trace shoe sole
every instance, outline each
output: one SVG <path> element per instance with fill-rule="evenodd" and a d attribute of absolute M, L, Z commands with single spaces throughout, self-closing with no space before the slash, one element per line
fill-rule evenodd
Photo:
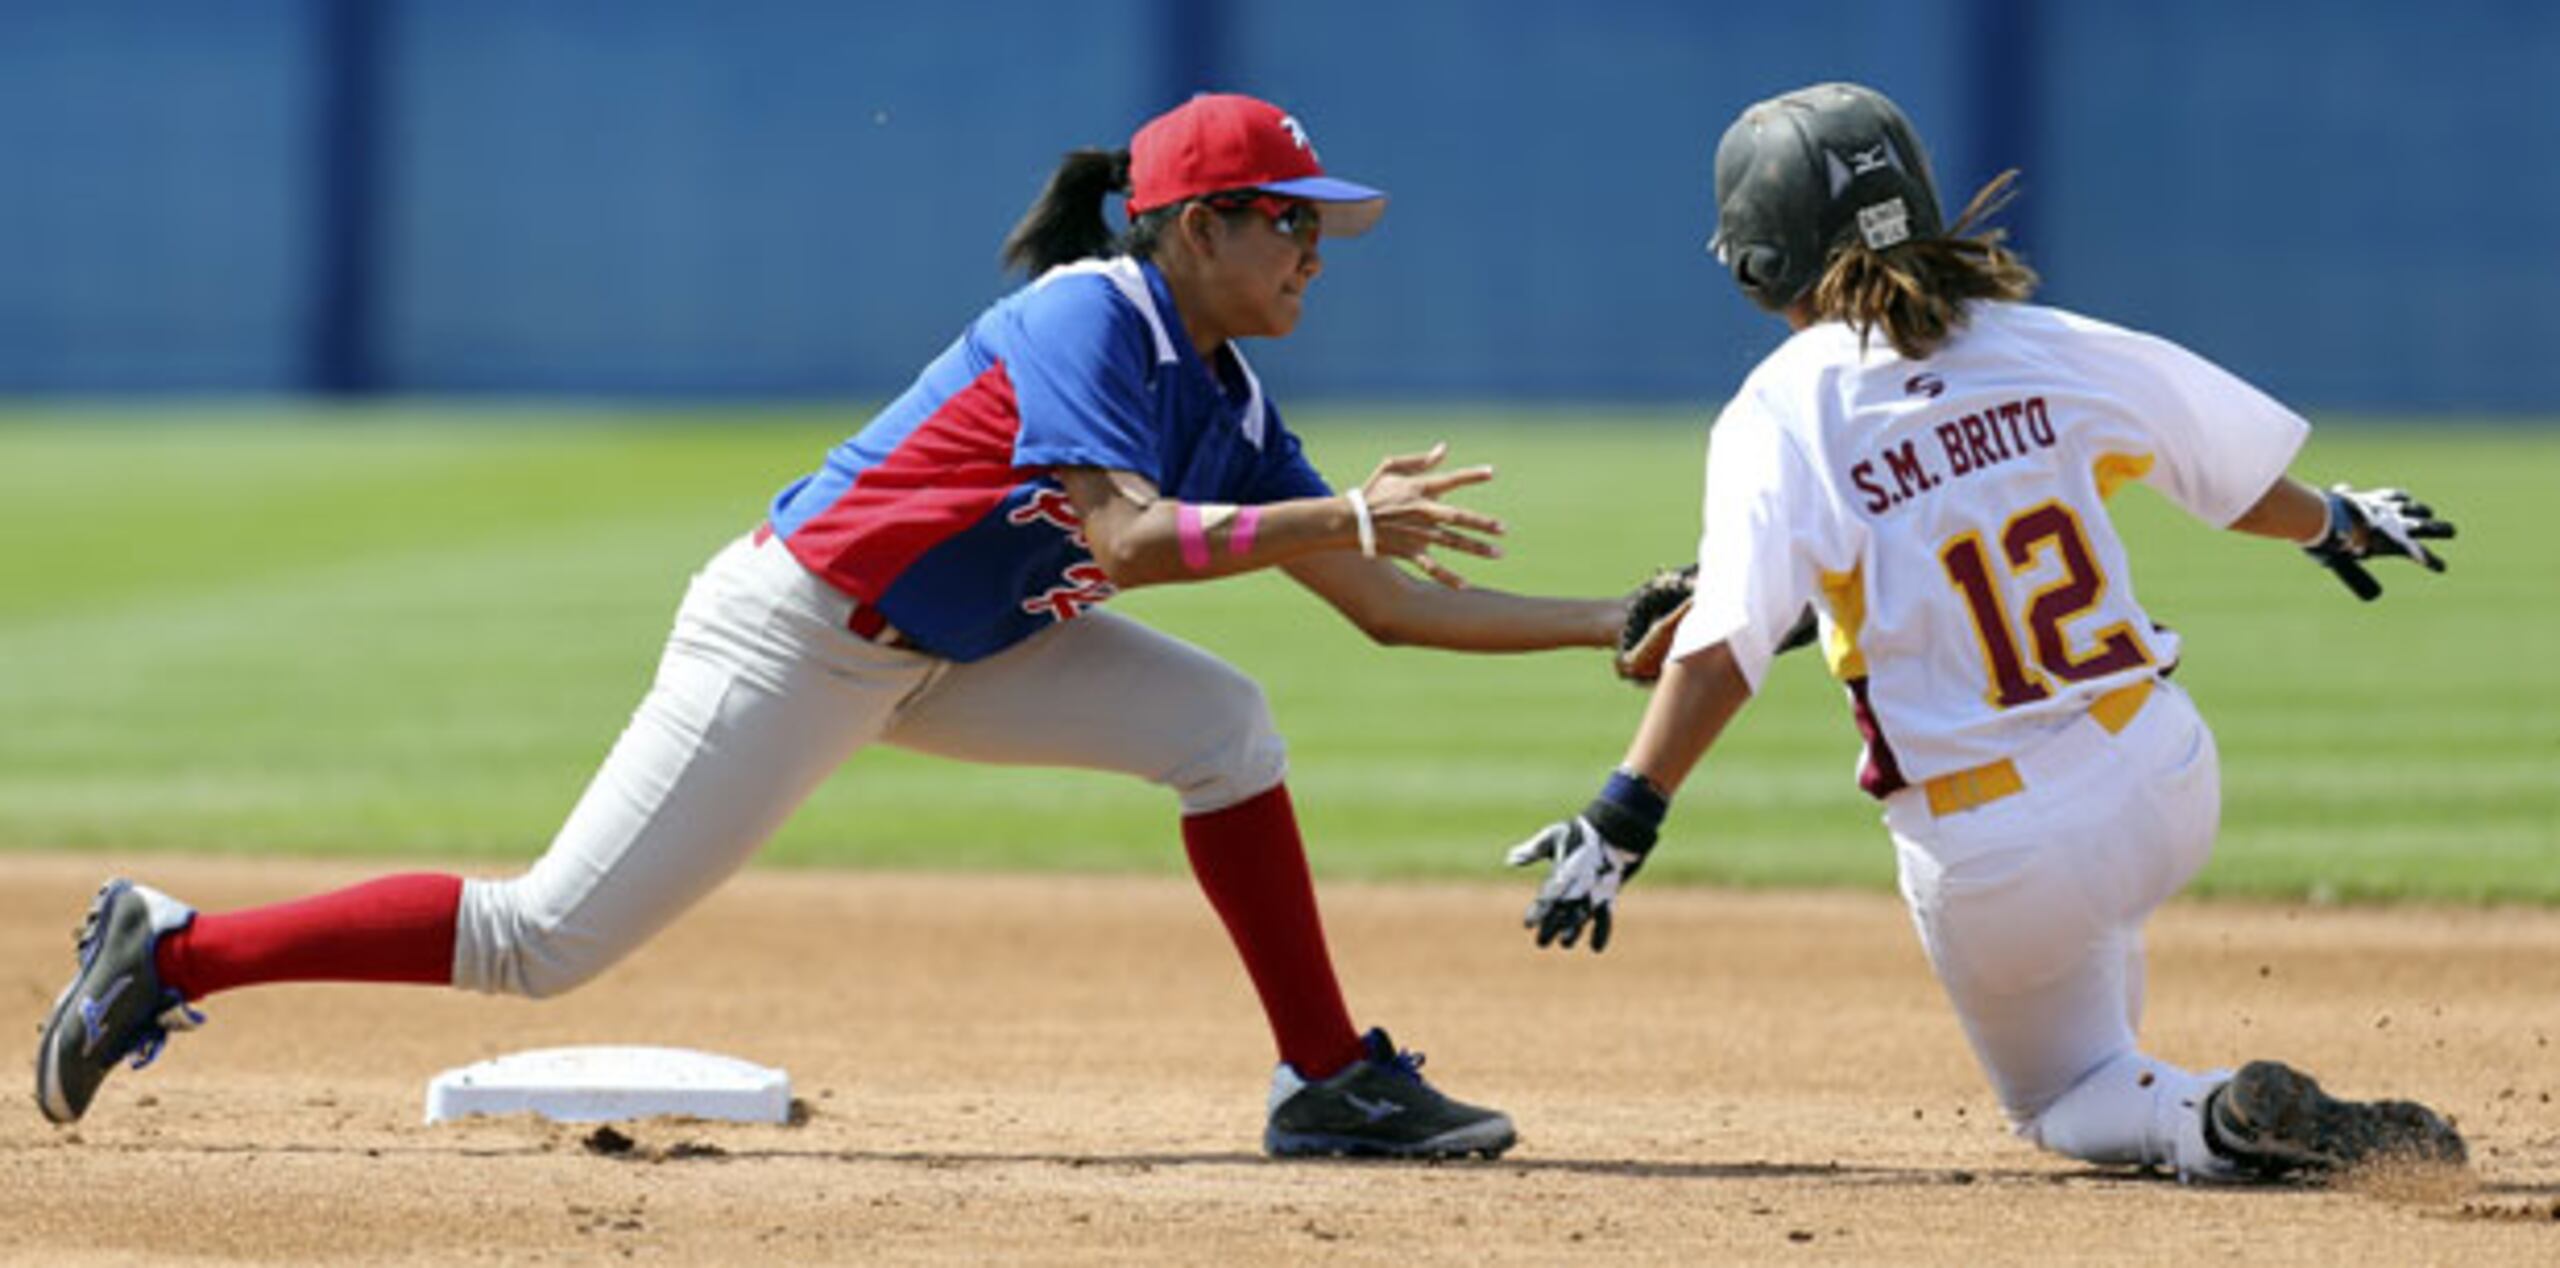
<path fill-rule="evenodd" d="M 1516 1131 L 1507 1119 L 1497 1118 L 1455 1129 L 1420 1142 L 1400 1145 L 1363 1137 L 1310 1133 L 1287 1133 L 1265 1130 L 1264 1152 L 1275 1158 L 1337 1157 L 1423 1159 L 1497 1158 L 1517 1142 Z"/>
<path fill-rule="evenodd" d="M 2385 1158 L 2462 1165 L 2468 1153 L 2458 1133 L 2431 1110 L 2407 1101 L 2353 1102 L 2330 1097 L 2312 1077 L 2276 1062 L 2252 1062 L 2236 1075 L 2225 1094 L 2232 1099 L 2238 1116 L 2251 1130 L 2243 1146 L 2262 1170 L 2343 1170 Z"/>
<path fill-rule="evenodd" d="M 36 1055 L 36 1099 L 40 1110 L 51 1123 L 70 1126 L 82 1117 L 82 1110 L 72 1107 L 62 1087 L 56 1040 L 69 1012 L 69 1006 L 106 944 L 106 915 L 116 900 L 133 887 L 131 881 L 116 879 L 102 887 L 94 899 L 82 928 L 94 931 L 94 937 L 80 949 L 80 958 L 76 973 L 57 996 L 48 1017 Z"/>

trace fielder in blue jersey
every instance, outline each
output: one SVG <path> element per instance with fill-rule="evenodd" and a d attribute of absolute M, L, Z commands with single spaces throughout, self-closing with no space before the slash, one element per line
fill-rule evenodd
<path fill-rule="evenodd" d="M 787 488 L 774 504 L 771 526 L 803 565 L 878 612 L 918 646 L 955 661 L 981 660 L 1099 604 L 1116 588 L 1097 566 L 1060 472 L 1077 468 L 1133 474 L 1182 504 L 1252 506 L 1330 495 L 1232 342 L 1212 365 L 1167 317 L 1178 311 L 1162 271 L 1144 260 L 1124 256 L 1062 264 L 987 311 L 869 426 L 836 448 L 819 471 Z"/>
<path fill-rule="evenodd" d="M 1444 500 L 1490 469 L 1442 470 L 1443 450 L 1386 458 L 1362 484 L 1335 494 L 1310 466 L 1242 353 L 1239 339 L 1289 335 L 1322 265 L 1321 240 L 1364 233 L 1384 211 L 1383 193 L 1325 175 L 1305 129 L 1270 103 L 1214 94 L 1151 120 L 1125 150 L 1070 153 L 1004 247 L 1034 280 L 986 311 L 883 412 L 777 497 L 763 523 L 720 552 L 692 581 L 649 693 L 549 849 L 525 874 L 504 881 L 403 874 L 276 907 L 202 914 L 151 888 L 116 879 L 93 902 L 75 976 L 54 1004 L 37 1057 L 37 1101 L 54 1122 L 77 1121 L 116 1062 L 149 1059 L 207 995 L 257 983 L 316 980 L 414 982 L 541 997 L 574 988 L 636 948 L 729 876 L 850 754 L 877 742 L 974 761 L 1123 770 L 1175 793 L 1188 860 L 1254 981 L 1279 1049 L 1264 1144 L 1271 1154 L 1498 1155 L 1516 1139 L 1507 1116 L 1441 1096 L 1381 1030 L 1358 1030 L 1337 987 L 1285 781 L 1285 753 L 1258 686 L 1210 654 L 1102 609 L 1118 590 L 1279 568 L 1381 642 L 1492 652 L 1616 644 L 1627 601 L 1531 598 L 1466 586 L 1433 552 L 1494 556 L 1498 521 Z M 1103 215 L 1111 194 L 1126 193 L 1127 226 L 1115 234 Z"/>

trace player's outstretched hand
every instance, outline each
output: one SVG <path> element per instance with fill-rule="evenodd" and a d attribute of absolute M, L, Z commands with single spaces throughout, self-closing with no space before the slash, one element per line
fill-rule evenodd
<path fill-rule="evenodd" d="M 2382 589 L 2359 562 L 2376 556 L 2409 558 L 2435 573 L 2445 572 L 2445 563 L 2423 543 L 2456 537 L 2453 523 L 2436 518 L 2433 509 L 2402 489 L 2356 490 L 2339 483 L 2327 493 L 2328 527 L 2321 539 L 2304 547 L 2307 555 L 2333 571 L 2361 600 L 2372 601 Z"/>
<path fill-rule="evenodd" d="M 1377 555 L 1408 560 L 1432 579 L 1452 588 L 1465 588 L 1465 579 L 1436 560 L 1430 551 L 1440 547 L 1486 558 L 1500 558 L 1500 547 L 1484 538 L 1504 533 L 1503 523 L 1493 516 L 1448 504 L 1440 499 L 1455 489 L 1492 480 L 1493 467 L 1478 465 L 1434 474 L 1449 451 L 1445 441 L 1422 453 L 1385 457 L 1361 488 L 1375 525 Z"/>
<path fill-rule="evenodd" d="M 1585 817 L 1577 816 L 1551 825 L 1507 853 L 1506 863 L 1516 868 L 1549 861 L 1551 872 L 1528 908 L 1522 924 L 1536 931 L 1537 946 L 1574 947 L 1588 926 L 1594 953 L 1606 950 L 1614 927 L 1614 904 L 1622 886 L 1640 870 L 1645 854 L 1616 846 Z"/>

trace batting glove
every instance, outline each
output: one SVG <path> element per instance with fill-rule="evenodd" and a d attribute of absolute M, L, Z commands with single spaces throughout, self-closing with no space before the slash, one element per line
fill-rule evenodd
<path fill-rule="evenodd" d="M 2377 556 L 2406 557 L 2437 573 L 2445 571 L 2445 563 L 2425 547 L 2424 541 L 2452 539 L 2456 534 L 2454 524 L 2436 519 L 2431 508 L 2400 489 L 2359 491 L 2339 483 L 2327 495 L 2328 524 L 2321 537 L 2303 547 L 2308 556 L 2332 570 L 2361 600 L 2371 601 L 2380 595 L 2382 589 L 2358 561 Z"/>
<path fill-rule="evenodd" d="M 1639 871 L 1645 854 L 1614 845 L 1584 816 L 1550 825 L 1506 854 L 1506 863 L 1517 868 L 1544 861 L 1552 863 L 1549 876 L 1528 908 L 1522 924 L 1537 931 L 1537 946 L 1574 947 L 1587 925 L 1594 953 L 1604 951 L 1612 935 L 1614 903 L 1623 884 Z"/>

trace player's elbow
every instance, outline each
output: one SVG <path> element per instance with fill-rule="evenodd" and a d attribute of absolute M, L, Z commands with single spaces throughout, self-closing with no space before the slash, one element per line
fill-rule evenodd
<path fill-rule="evenodd" d="M 1094 564 L 1101 569 L 1112 586 L 1122 592 L 1161 583 L 1172 578 L 1165 559 L 1166 551 L 1148 549 L 1144 543 L 1127 536 L 1114 538 L 1093 537 L 1089 544 Z"/>

